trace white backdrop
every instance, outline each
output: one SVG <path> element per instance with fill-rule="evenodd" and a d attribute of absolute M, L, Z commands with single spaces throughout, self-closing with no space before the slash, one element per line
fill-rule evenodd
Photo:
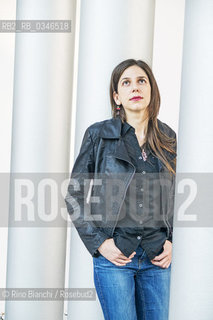
<path fill-rule="evenodd" d="M 178 120 L 180 96 L 181 65 L 182 61 L 182 49 L 184 18 L 184 12 L 185 0 L 156 0 L 154 35 L 153 70 L 159 86 L 161 95 L 161 109 L 159 118 L 173 127 L 177 133 L 178 128 Z M 13 87 L 13 79 L 15 34 L 11 33 L 0 33 L 0 90 L 1 94 L 0 115 L 0 145 L 1 149 L 0 168 L 0 172 L 9 172 L 10 168 L 11 127 L 12 115 Z M 2 228 L 0 229 L 0 287 L 5 287 L 6 281 L 6 258 L 7 236 L 7 230 Z M 0 0 L 0 20 L 11 19 L 15 19 L 16 13 L 16 0 Z M 0 301 L 0 313 L 4 308 L 4 303 Z"/>

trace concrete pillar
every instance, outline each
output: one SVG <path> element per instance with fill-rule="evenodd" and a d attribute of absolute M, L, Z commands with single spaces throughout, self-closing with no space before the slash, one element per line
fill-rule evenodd
<path fill-rule="evenodd" d="M 65 0 L 60 1 L 54 0 L 17 0 L 17 20 L 72 20 L 72 32 L 55 32 L 20 33 L 16 34 L 14 85 L 13 122 L 11 168 L 11 172 L 19 178 L 32 180 L 28 183 L 33 187 L 29 190 L 25 188 L 25 192 L 33 192 L 34 199 L 40 195 L 38 202 L 34 201 L 34 205 L 28 210 L 28 214 L 34 214 L 38 218 L 38 211 L 44 209 L 45 201 L 49 199 L 49 193 L 42 198 L 38 191 L 38 185 L 35 183 L 46 177 L 54 180 L 52 190 L 55 194 L 51 193 L 51 200 L 54 200 L 53 206 L 48 208 L 50 212 L 46 215 L 54 213 L 60 215 L 60 208 L 65 206 L 63 197 L 60 197 L 57 205 L 57 197 L 60 192 L 61 185 L 57 183 L 69 169 L 69 160 L 67 156 L 69 148 L 70 115 L 72 80 L 72 74 L 75 15 L 75 1 Z M 11 182 L 10 219 L 8 243 L 7 288 L 64 288 L 66 240 L 66 220 L 62 219 L 60 224 L 47 224 L 42 219 L 40 223 L 20 223 L 18 227 L 13 222 L 15 201 L 13 197 L 14 187 L 14 180 L 12 175 Z M 27 320 L 50 319 L 63 319 L 63 300 L 55 301 L 50 299 L 50 301 L 8 301 L 6 305 L 6 320 L 19 319 Z M 21 214 L 26 215 L 26 206 L 22 207 Z"/>
<path fill-rule="evenodd" d="M 117 64 L 126 59 L 131 58 L 141 59 L 152 65 L 153 38 L 154 19 L 155 1 L 153 0 L 89 0 L 81 0 L 80 17 L 80 28 L 78 74 L 77 91 L 75 145 L 75 157 L 77 156 L 85 129 L 93 122 L 103 120 L 111 117 L 111 110 L 109 96 L 109 85 L 111 73 L 113 69 Z M 70 271 L 69 288 L 94 288 L 93 278 L 92 259 L 80 239 L 75 229 L 71 229 Z M 103 319 L 102 312 L 98 300 L 96 301 L 70 301 L 68 307 L 68 319 L 76 320 L 81 319 L 93 320 L 94 319 Z"/>
<path fill-rule="evenodd" d="M 213 278 L 212 274 L 213 266 L 213 253 L 212 249 L 213 237 L 212 208 L 213 138 L 213 128 L 212 124 L 213 112 L 212 87 L 213 79 L 213 43 L 212 39 L 213 29 L 213 2 L 209 0 L 186 0 L 185 15 L 185 25 L 183 55 L 181 95 L 181 103 L 180 107 L 177 173 L 175 216 L 174 241 L 173 248 L 173 262 L 171 280 L 170 320 L 186 320 L 190 319 L 199 320 L 211 320 L 213 313 Z"/>

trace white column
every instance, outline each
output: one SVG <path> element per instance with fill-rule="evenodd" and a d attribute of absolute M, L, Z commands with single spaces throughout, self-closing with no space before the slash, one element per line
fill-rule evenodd
<path fill-rule="evenodd" d="M 179 128 L 178 155 L 177 170 L 178 174 L 176 188 L 177 192 L 176 197 L 176 226 L 174 230 L 173 261 L 171 283 L 170 320 L 186 320 L 190 319 L 199 320 L 211 320 L 213 313 L 213 278 L 212 274 L 213 266 L 213 252 L 212 248 L 213 238 L 212 208 L 213 136 L 213 128 L 212 124 L 213 112 L 212 86 L 213 82 L 213 43 L 212 39 L 213 31 L 213 0 L 186 0 L 185 15 L 185 26 L 183 56 L 181 97 Z"/>
<path fill-rule="evenodd" d="M 1 214 L 0 225 L 0 250 L 1 254 L 0 263 L 0 288 L 6 288 L 6 272 L 7 250 L 7 244 L 8 232 L 7 225 L 9 205 L 9 176 L 11 152 L 11 136 L 12 114 L 13 79 L 14 65 L 14 56 L 15 34 L 10 32 L 10 34 L 1 32 L 0 35 L 0 71 L 1 69 L 0 78 L 1 97 L 0 114 L 1 114 L 0 121 L 0 146 L 1 150 L 0 167 L 1 176 L 0 183 L 1 196 L 0 205 Z M 15 19 L 16 13 L 16 0 L 9 0 L 7 1 L 0 1 L 0 20 L 9 19 Z M 5 312 L 5 301 L 0 301 L 0 315 Z"/>
<path fill-rule="evenodd" d="M 114 67 L 123 60 L 130 58 L 141 59 L 152 65 L 153 38 L 154 18 L 155 0 L 149 0 L 81 0 L 80 21 L 79 60 L 78 67 L 77 100 L 76 106 L 75 157 L 77 156 L 84 131 L 91 123 L 111 117 L 111 109 L 109 97 L 109 85 L 111 73 Z M 94 288 L 93 277 L 92 259 L 80 239 L 75 229 L 71 229 L 70 273 L 69 288 Z M 90 320 L 99 319 L 103 319 L 102 313 L 98 299 L 95 301 L 70 301 L 68 308 L 68 318 L 73 320 L 84 319 Z"/>
<path fill-rule="evenodd" d="M 38 183 L 45 173 L 50 173 L 53 180 L 58 176 L 62 177 L 69 169 L 69 160 L 67 156 L 69 148 L 69 125 L 71 98 L 73 50 L 75 7 L 75 1 L 65 0 L 60 1 L 54 0 L 17 0 L 17 20 L 72 20 L 72 32 L 48 33 L 16 33 L 14 85 L 13 122 L 11 168 L 11 172 L 16 173 L 18 178 L 25 178 L 25 173 L 29 173 L 28 178 L 38 178 Z M 64 288 L 64 283 L 66 240 L 66 221 L 62 220 L 61 226 L 48 227 L 43 223 L 30 226 L 26 225 L 9 229 L 8 247 L 7 288 Z M 48 319 L 63 319 L 63 301 L 8 301 L 6 305 L 6 319 L 10 320 L 15 319 L 29 320 Z M 56 182 L 56 194 L 50 194 L 54 201 L 53 206 L 46 215 L 58 210 L 59 216 L 61 206 L 65 207 L 64 199 L 60 197 L 57 208 L 57 199 L 61 186 Z M 14 202 L 11 198 L 10 214 L 11 220 L 14 213 Z M 35 206 L 28 211 L 31 215 L 34 209 L 37 218 L 39 208 Z M 37 198 L 37 185 L 33 184 L 34 198 Z M 21 213 L 26 215 L 26 209 L 24 205 Z M 38 204 L 44 205 L 39 197 Z M 11 193 L 14 188 L 12 179 Z M 43 198 L 47 200 L 50 193 Z"/>

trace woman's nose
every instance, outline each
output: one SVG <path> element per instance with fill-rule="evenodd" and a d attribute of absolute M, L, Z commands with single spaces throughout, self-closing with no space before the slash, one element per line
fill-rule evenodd
<path fill-rule="evenodd" d="M 137 83 L 133 83 L 132 86 L 132 90 L 134 91 L 138 91 L 139 89 L 139 85 Z"/>

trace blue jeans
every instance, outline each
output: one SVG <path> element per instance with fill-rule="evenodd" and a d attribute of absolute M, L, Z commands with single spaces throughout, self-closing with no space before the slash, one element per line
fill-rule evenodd
<path fill-rule="evenodd" d="M 134 258 L 132 258 L 132 262 L 128 263 L 124 266 L 117 266 L 101 255 L 97 258 L 93 258 L 94 272 L 94 282 L 104 315 L 105 320 L 168 320 L 170 281 L 171 265 L 166 269 L 153 265 L 148 258 L 145 250 L 139 246 L 136 251 Z"/>

